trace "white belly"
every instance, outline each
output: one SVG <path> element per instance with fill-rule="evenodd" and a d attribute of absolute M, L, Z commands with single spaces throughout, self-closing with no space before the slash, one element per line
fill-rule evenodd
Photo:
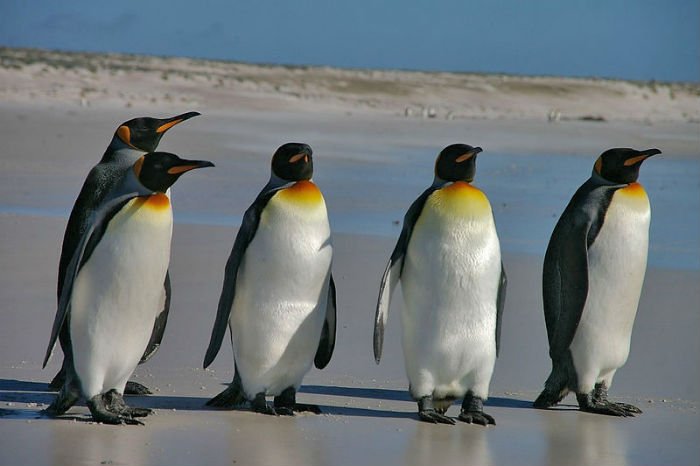
<path fill-rule="evenodd" d="M 172 211 L 168 202 L 161 199 L 160 203 L 135 199 L 129 202 L 110 222 L 100 242 L 77 276 L 73 288 L 71 302 L 70 329 L 75 369 L 80 380 L 84 394 L 88 399 L 113 388 L 122 392 L 126 382 L 141 358 L 150 337 L 156 316 L 162 309 L 163 284 L 169 263 L 172 226 Z"/>
<path fill-rule="evenodd" d="M 403 346 L 407 373 L 413 396 L 460 397 L 468 390 L 474 391 L 476 395 L 486 398 L 495 359 L 496 300 L 501 272 L 501 257 L 499 243 L 490 209 L 481 215 L 461 217 L 446 217 L 433 210 L 426 204 L 409 243 L 401 280 L 405 306 L 402 314 Z"/>
<path fill-rule="evenodd" d="M 261 392 L 271 395 L 277 395 L 290 386 L 297 388 L 310 368 L 319 342 L 326 311 L 332 254 L 330 231 L 324 202 L 314 208 L 281 202 L 274 197 L 263 211 L 258 229 L 246 252 L 238 273 L 235 296 L 230 319 L 236 368 L 240 375 L 247 396 L 252 397 Z"/>
<path fill-rule="evenodd" d="M 646 268 L 650 214 L 648 199 L 639 195 L 631 197 L 618 189 L 606 214 L 604 223 L 595 241 L 588 250 L 589 270 L 589 287 L 587 299 L 580 322 L 570 348 L 582 391 L 589 391 L 595 383 L 608 379 L 608 387 L 614 372 L 626 362 L 629 352 L 632 329 L 637 310 Z"/>

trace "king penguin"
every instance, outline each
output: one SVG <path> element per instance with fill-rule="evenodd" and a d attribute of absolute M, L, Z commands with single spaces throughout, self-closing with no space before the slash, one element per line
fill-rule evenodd
<path fill-rule="evenodd" d="M 320 413 L 318 406 L 296 403 L 296 393 L 312 364 L 322 370 L 330 360 L 334 349 L 336 330 L 336 303 L 335 286 L 331 273 L 332 251 L 330 231 L 325 202 L 320 190 L 311 180 L 313 173 L 312 149 L 306 144 L 288 143 L 278 148 L 272 158 L 270 179 L 245 213 L 226 266 L 223 286 L 215 322 L 204 362 L 205 369 L 211 364 L 219 350 L 228 325 L 230 329 L 234 356 L 234 379 L 228 388 L 206 404 L 215 407 L 236 408 L 250 402 L 255 412 L 276 415 L 290 415 L 302 411 Z M 273 407 L 267 403 L 266 396 L 274 396 Z"/>
<path fill-rule="evenodd" d="M 596 161 L 591 176 L 576 192 L 558 221 L 546 250 L 543 272 L 543 302 L 552 368 L 544 389 L 534 403 L 536 408 L 547 408 L 557 404 L 571 391 L 575 392 L 580 409 L 587 412 L 618 416 L 633 416 L 642 412 L 635 406 L 609 401 L 607 393 L 616 372 L 626 361 L 629 353 L 631 336 L 646 269 L 650 220 L 650 204 L 645 190 L 637 181 L 641 164 L 647 158 L 661 153 L 657 148 L 642 151 L 626 148 L 616 148 L 605 151 Z"/>
<path fill-rule="evenodd" d="M 403 350 L 410 395 L 417 401 L 420 420 L 433 423 L 455 424 L 454 419 L 444 414 L 455 399 L 463 399 L 459 420 L 482 425 L 496 424 L 493 417 L 483 412 L 483 402 L 487 397 L 495 361 L 499 351 L 502 314 L 505 300 L 506 278 L 501 259 L 500 246 L 489 201 L 484 193 L 471 184 L 475 175 L 477 154 L 483 149 L 463 144 L 453 144 L 442 150 L 436 159 L 434 182 L 414 202 L 405 215 L 402 230 L 381 281 L 374 328 L 374 352 L 376 363 L 380 361 L 391 296 L 397 283 L 401 279 L 404 304 L 401 316 Z"/>
<path fill-rule="evenodd" d="M 57 299 L 61 294 L 67 266 L 74 253 L 81 236 L 86 231 L 89 219 L 95 209 L 124 173 L 144 154 L 155 151 L 163 135 L 173 126 L 201 114 L 197 112 L 188 112 L 183 114 L 163 119 L 147 117 L 139 117 L 122 123 L 115 132 L 110 143 L 98 164 L 91 169 L 74 204 L 65 230 L 58 272 Z M 161 311 L 154 325 L 151 340 L 142 357 L 141 363 L 147 361 L 156 351 L 161 343 L 168 316 L 170 300 L 170 278 L 166 273 L 160 306 Z M 72 356 L 64 334 L 67 329 L 59 334 L 62 349 L 64 353 L 64 362 L 61 369 L 48 386 L 54 390 L 61 389 L 65 380 L 65 372 Z M 148 388 L 135 382 L 128 382 L 126 389 L 127 394 L 150 394 Z"/>
<path fill-rule="evenodd" d="M 161 310 L 163 285 L 169 265 L 172 227 L 172 212 L 166 192 L 181 175 L 190 170 L 214 165 L 207 161 L 184 160 L 173 154 L 162 152 L 153 152 L 141 157 L 117 179 L 95 207 L 85 224 L 85 229 L 65 270 L 58 306 L 43 366 L 48 362 L 59 334 L 63 334 L 71 356 L 67 361 L 65 381 L 57 397 L 45 412 L 52 416 L 62 415 L 83 395 L 94 419 L 99 422 L 114 424 L 138 424 L 135 418 L 149 414 L 150 410 L 128 407 L 123 401 L 124 386 L 141 359 L 150 341 L 154 325 Z"/>

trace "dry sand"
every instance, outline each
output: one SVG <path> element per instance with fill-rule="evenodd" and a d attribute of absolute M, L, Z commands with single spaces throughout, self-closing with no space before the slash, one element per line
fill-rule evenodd
<path fill-rule="evenodd" d="M 700 201 L 700 145 L 697 86 L 656 84 L 656 95 L 646 85 L 609 81 L 286 68 L 151 58 L 52 54 L 0 49 L 0 235 L 0 465 L 153 464 L 295 464 L 656 465 L 699 465 L 700 340 L 700 229 L 697 212 Z M 57 356 L 43 372 L 40 367 L 54 313 L 56 271 L 66 217 L 88 169 L 99 159 L 117 123 L 138 115 L 164 116 L 195 109 L 204 113 L 166 135 L 160 148 L 215 161 L 217 168 L 185 176 L 174 189 L 175 224 L 172 255 L 173 299 L 171 317 L 162 348 L 150 362 L 137 368 L 136 378 L 156 391 L 151 397 L 130 397 L 130 404 L 157 408 L 144 427 L 107 426 L 90 423 L 84 404 L 71 410 L 66 420 L 44 419 L 37 413 L 53 399 L 45 386 L 60 365 Z M 430 180 L 434 155 L 446 144 L 459 141 L 484 146 L 475 182 L 491 197 L 509 276 L 502 354 L 497 362 L 487 409 L 499 423 L 495 428 L 434 426 L 417 422 L 414 403 L 407 396 L 399 338 L 400 298 L 392 309 L 382 363 L 376 367 L 371 352 L 372 320 L 379 278 L 400 228 L 395 222 Z M 222 272 L 242 213 L 267 178 L 270 153 L 289 139 L 307 142 L 315 149 L 316 180 L 325 193 L 334 231 L 334 269 L 339 295 L 338 342 L 333 360 L 324 371 L 312 370 L 306 378 L 299 400 L 320 404 L 325 414 L 275 418 L 245 412 L 208 410 L 203 403 L 231 380 L 231 349 L 226 345 L 210 370 L 200 369 L 221 286 Z M 546 412 L 529 408 L 549 370 L 540 288 L 542 255 L 552 226 L 574 189 L 587 177 L 594 158 L 603 149 L 617 145 L 662 148 L 664 155 L 645 164 L 641 179 L 649 191 L 654 210 L 649 267 L 627 365 L 619 371 L 610 395 L 641 407 L 645 414 L 631 420 L 579 413 L 571 396 L 560 409 Z M 530 85 L 558 94 L 557 85 L 587 89 L 570 92 L 559 107 L 569 121 L 547 122 L 547 113 L 554 105 L 548 92 L 521 92 Z M 330 86 L 336 80 L 373 87 L 370 106 L 357 95 Z M 467 114 L 465 100 L 487 102 L 500 111 Z M 600 91 L 609 87 L 647 90 L 648 98 Z M 405 108 L 448 108 L 463 110 L 429 116 Z M 34 56 L 28 65 L 7 66 L 21 54 Z M 512 96 L 493 82 L 519 82 Z M 576 121 L 587 114 L 604 116 L 606 122 Z M 483 89 L 460 83 L 466 78 L 485 82 Z M 80 97 L 80 85 L 100 89 Z M 210 82 L 218 69 L 224 84 Z M 74 65 L 54 66 L 58 58 Z"/>

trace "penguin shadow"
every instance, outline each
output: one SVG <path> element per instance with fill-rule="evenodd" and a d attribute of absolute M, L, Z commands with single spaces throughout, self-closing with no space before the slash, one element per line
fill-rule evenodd
<path fill-rule="evenodd" d="M 0 379 L 0 402 L 5 402 L 9 407 L 16 403 L 20 404 L 33 404 L 38 405 L 37 408 L 0 408 L 0 418 L 11 419 L 40 419 L 45 417 L 41 412 L 40 405 L 47 405 L 52 402 L 55 396 L 49 389 L 47 383 L 9 379 Z"/>
<path fill-rule="evenodd" d="M 400 390 L 372 388 L 311 385 L 303 385 L 298 392 L 309 394 L 334 396 L 351 399 L 356 398 L 360 398 L 391 401 L 402 401 L 413 402 L 407 392 Z M 348 406 L 326 405 L 318 405 L 324 414 L 357 417 L 391 418 L 408 419 L 417 419 L 417 414 L 412 412 L 395 411 L 382 409 L 361 408 Z"/>
<path fill-rule="evenodd" d="M 25 381 L 14 379 L 0 379 L 0 402 L 15 403 L 25 403 L 48 404 L 52 402 L 56 395 L 49 389 L 47 383 L 41 382 Z"/>
<path fill-rule="evenodd" d="M 327 395 L 351 398 L 361 398 L 391 401 L 399 401 L 415 403 L 406 390 L 371 388 L 311 385 L 310 385 L 300 387 L 300 393 Z M 417 414 L 413 413 L 397 412 L 380 410 L 332 406 L 325 406 L 324 413 L 356 416 L 379 417 L 417 418 Z M 489 397 L 484 405 L 488 407 L 494 407 L 514 409 L 534 409 L 531 401 L 504 397 Z M 455 400 L 454 405 L 461 405 L 462 400 Z M 568 406 L 561 409 L 577 409 L 577 407 Z"/>

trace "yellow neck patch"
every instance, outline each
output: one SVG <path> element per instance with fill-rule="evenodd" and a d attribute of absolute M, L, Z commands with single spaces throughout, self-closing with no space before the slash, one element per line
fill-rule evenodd
<path fill-rule="evenodd" d="M 168 196 L 162 193 L 157 193 L 147 197 L 142 197 L 137 200 L 139 207 L 143 206 L 154 210 L 159 211 L 170 208 L 170 202 Z"/>
<path fill-rule="evenodd" d="M 287 188 L 281 190 L 277 193 L 276 197 L 283 201 L 304 204 L 317 204 L 323 202 L 323 197 L 320 191 L 313 182 L 306 180 L 302 180 Z"/>
<path fill-rule="evenodd" d="M 642 196 L 647 197 L 646 193 L 642 185 L 637 182 L 632 182 L 627 187 L 619 189 L 618 191 L 626 195 L 635 196 Z"/>
<path fill-rule="evenodd" d="M 457 181 L 448 186 L 442 188 L 433 193 L 430 197 L 428 201 L 434 208 L 442 213 L 449 215 L 464 216 L 477 216 L 489 214 L 491 210 L 489 202 L 484 193 L 467 182 L 461 181 Z"/>

